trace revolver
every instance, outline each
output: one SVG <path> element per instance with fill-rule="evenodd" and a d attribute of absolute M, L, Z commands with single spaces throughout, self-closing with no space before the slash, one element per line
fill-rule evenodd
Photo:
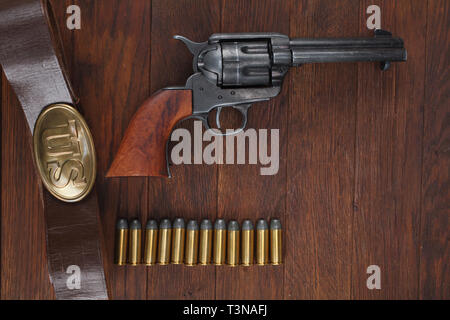
<path fill-rule="evenodd" d="M 181 36 L 173 37 L 184 43 L 193 55 L 193 73 L 183 87 L 170 87 L 161 90 L 145 101 L 133 117 L 107 175 L 108 177 L 129 176 L 151 176 L 170 177 L 168 154 L 168 143 L 173 129 L 182 121 L 194 118 L 202 121 L 206 129 L 212 129 L 208 115 L 215 110 L 216 130 L 211 130 L 214 135 L 224 135 L 237 134 L 246 128 L 249 110 L 254 103 L 270 100 L 280 94 L 283 80 L 290 68 L 310 63 L 343 62 L 378 62 L 382 71 L 388 70 L 392 62 L 407 61 L 407 53 L 402 39 L 393 37 L 391 33 L 378 28 L 373 38 L 325 38 L 319 39 L 309 38 L 291 39 L 285 35 L 277 33 L 224 33 L 212 35 L 207 42 L 197 43 Z M 236 130 L 221 131 L 220 115 L 223 108 L 234 108 L 242 114 L 242 126 Z"/>

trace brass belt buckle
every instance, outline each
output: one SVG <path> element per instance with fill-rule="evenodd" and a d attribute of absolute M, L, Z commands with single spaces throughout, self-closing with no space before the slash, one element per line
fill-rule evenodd
<path fill-rule="evenodd" d="M 92 189 L 96 178 L 96 157 L 93 139 L 88 126 L 80 113 L 73 107 L 67 104 L 52 104 L 43 110 L 36 123 L 34 131 L 34 152 L 36 164 L 40 175 L 45 186 L 50 193 L 61 201 L 68 202 L 76 202 L 80 201 L 87 196 Z"/>

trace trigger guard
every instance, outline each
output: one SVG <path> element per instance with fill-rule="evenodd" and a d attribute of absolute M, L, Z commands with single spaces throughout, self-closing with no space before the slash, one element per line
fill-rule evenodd
<path fill-rule="evenodd" d="M 252 105 L 246 105 L 242 106 L 238 106 L 232 107 L 240 112 L 241 112 L 242 116 L 243 116 L 243 120 L 242 125 L 240 130 L 242 131 L 246 128 L 248 121 L 248 111 L 251 106 Z"/>
<path fill-rule="evenodd" d="M 224 133 L 220 133 L 220 136 L 227 136 L 236 135 L 245 130 L 246 127 L 248 122 L 248 110 L 250 109 L 251 105 L 242 105 L 240 106 L 232 106 L 234 109 L 239 111 L 243 117 L 241 127 L 238 129 L 231 132 Z M 216 119 L 216 124 L 218 129 L 223 129 L 221 128 L 220 119 L 220 115 L 222 111 L 223 107 L 219 107 L 217 108 Z"/>

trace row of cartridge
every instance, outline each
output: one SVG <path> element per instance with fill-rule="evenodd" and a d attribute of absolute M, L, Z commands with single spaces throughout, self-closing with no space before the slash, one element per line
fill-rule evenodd
<path fill-rule="evenodd" d="M 183 218 L 178 218 L 172 223 L 166 218 L 158 224 L 156 220 L 150 220 L 146 223 L 144 240 L 142 234 L 142 226 L 139 220 L 132 220 L 129 225 L 127 219 L 119 219 L 117 223 L 116 238 L 115 263 L 119 265 L 135 265 L 143 264 L 150 266 L 154 265 L 183 264 L 187 266 L 208 265 L 250 266 L 254 264 L 262 266 L 271 264 L 278 265 L 282 263 L 282 231 L 280 219 L 272 219 L 269 226 L 267 221 L 263 219 L 258 220 L 255 229 L 251 220 L 244 220 L 241 227 L 235 219 L 227 223 L 222 219 L 215 220 L 214 226 L 210 220 L 204 219 L 200 224 L 195 220 L 191 220 L 186 224 Z M 145 244 L 142 257 L 142 240 Z"/>

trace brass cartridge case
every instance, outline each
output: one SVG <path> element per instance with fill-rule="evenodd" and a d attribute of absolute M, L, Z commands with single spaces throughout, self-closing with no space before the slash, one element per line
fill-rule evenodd
<path fill-rule="evenodd" d="M 166 265 L 170 263 L 171 238 L 172 233 L 172 229 L 170 220 L 166 219 L 165 219 L 161 221 L 159 230 L 158 249 L 158 254 L 157 263 L 161 265 Z"/>
<path fill-rule="evenodd" d="M 239 224 L 236 220 L 231 220 L 228 225 L 227 236 L 227 265 L 234 267 L 239 264 L 240 254 L 240 231 Z"/>
<path fill-rule="evenodd" d="M 129 250 L 128 261 L 129 265 L 135 266 L 141 263 L 141 242 L 142 226 L 139 220 L 135 219 L 130 223 L 129 240 Z"/>
<path fill-rule="evenodd" d="M 241 264 L 244 266 L 249 266 L 253 265 L 254 261 L 254 228 L 252 222 L 249 220 L 245 220 L 242 225 L 241 238 Z"/>
<path fill-rule="evenodd" d="M 183 218 L 179 218 L 174 221 L 172 228 L 172 237 L 171 264 L 182 264 L 183 262 L 185 242 L 185 224 Z"/>
<path fill-rule="evenodd" d="M 193 220 L 192 220 L 187 223 L 186 238 L 185 263 L 188 266 L 193 266 L 197 264 L 198 258 L 198 245 L 199 231 L 199 227 L 197 221 Z"/>
<path fill-rule="evenodd" d="M 256 264 L 261 266 L 269 264 L 269 227 L 267 221 L 263 219 L 259 219 L 256 225 Z"/>
<path fill-rule="evenodd" d="M 227 237 L 226 222 L 222 219 L 217 219 L 214 225 L 214 230 L 213 253 L 213 265 L 221 265 L 225 264 L 226 260 L 226 247 Z"/>
<path fill-rule="evenodd" d="M 147 223 L 146 227 L 145 242 L 144 259 L 144 263 L 148 266 L 150 266 L 156 264 L 157 256 L 157 250 L 158 230 L 158 226 L 156 221 L 154 220 L 149 220 Z"/>
<path fill-rule="evenodd" d="M 212 251 L 212 247 L 213 227 L 212 222 L 206 219 L 201 222 L 200 228 L 200 232 L 199 255 L 199 265 L 208 265 L 211 263 Z"/>
<path fill-rule="evenodd" d="M 280 265 L 282 262 L 282 228 L 280 220 L 276 219 L 273 219 L 270 224 L 270 248 L 271 264 L 274 265 Z"/>
<path fill-rule="evenodd" d="M 128 226 L 128 221 L 125 219 L 119 219 L 116 226 L 116 235 L 115 254 L 115 258 L 114 263 L 120 266 L 126 265 L 127 261 L 128 238 L 129 229 Z"/>

